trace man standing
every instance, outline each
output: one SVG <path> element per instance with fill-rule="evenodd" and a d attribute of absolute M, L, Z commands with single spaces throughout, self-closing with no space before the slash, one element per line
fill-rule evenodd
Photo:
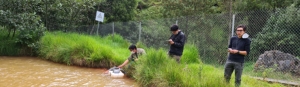
<path fill-rule="evenodd" d="M 251 42 L 250 39 L 246 38 L 242 38 L 246 31 L 246 26 L 242 25 L 238 25 L 236 29 L 236 34 L 237 36 L 232 37 L 230 40 L 230 42 L 228 48 L 228 52 L 230 53 L 225 64 L 225 68 L 224 75 L 226 82 L 229 83 L 230 81 L 231 76 L 233 72 L 234 70 L 235 72 L 235 86 L 238 87 L 240 86 L 241 82 L 241 78 L 243 69 L 244 57 L 249 54 L 250 50 L 250 46 Z"/>
<path fill-rule="evenodd" d="M 170 30 L 172 33 L 172 34 L 168 41 L 169 41 L 170 47 L 170 49 L 168 53 L 170 57 L 174 58 L 178 63 L 180 63 L 180 59 L 182 55 L 184 47 L 185 41 L 185 37 L 184 33 L 180 30 L 179 29 L 178 25 L 172 25 L 170 29 Z"/>

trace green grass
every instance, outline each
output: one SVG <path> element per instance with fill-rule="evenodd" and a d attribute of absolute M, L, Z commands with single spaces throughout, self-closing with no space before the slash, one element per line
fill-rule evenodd
<path fill-rule="evenodd" d="M 274 69 L 267 69 L 260 71 L 254 71 L 254 68 L 255 62 L 246 62 L 245 65 L 244 70 L 245 74 L 256 77 L 262 77 L 275 79 L 282 80 L 292 81 L 296 82 L 300 82 L 300 79 L 296 76 L 294 76 L 290 73 L 284 73 L 278 72 L 274 72 Z"/>
<path fill-rule="evenodd" d="M 263 71 L 254 71 L 254 68 L 255 62 L 245 62 L 244 65 L 243 75 L 245 75 L 249 77 L 255 77 L 268 78 L 280 80 L 285 80 L 287 81 L 298 82 L 299 84 L 300 80 L 297 76 L 294 76 L 290 73 L 286 73 L 274 72 L 273 69 L 267 69 Z M 221 70 L 224 70 L 224 65 L 216 64 L 213 65 L 213 66 Z"/>
<path fill-rule="evenodd" d="M 184 48 L 185 50 L 184 49 L 182 57 L 180 61 L 180 62 L 186 64 L 195 63 L 198 64 L 203 62 L 199 60 L 200 58 L 200 56 L 198 52 L 199 52 L 197 48 L 194 44 L 186 44 Z"/>
<path fill-rule="evenodd" d="M 20 51 L 21 49 L 20 47 L 16 45 L 15 41 L 16 37 L 16 34 L 15 37 L 12 37 L 12 32 L 11 34 L 8 38 L 7 36 L 8 34 L 8 30 L 6 28 L 2 27 L 0 27 L 0 43 L 1 41 L 0 46 L 0 55 L 5 56 L 16 56 L 20 55 Z"/>
<path fill-rule="evenodd" d="M 172 59 L 168 57 L 165 50 L 161 49 L 157 50 L 158 49 L 154 49 L 150 48 L 152 49 L 147 50 L 147 55 L 144 56 L 140 59 L 139 60 L 135 66 L 136 66 L 136 71 L 133 76 L 140 85 L 144 87 L 144 86 L 149 87 L 149 86 L 162 87 L 233 87 L 234 81 L 232 79 L 230 84 L 225 83 L 223 79 L 223 70 L 210 65 L 205 64 L 201 63 L 187 63 L 181 62 L 183 63 L 179 64 Z M 242 81 L 242 87 L 284 87 L 283 85 L 277 84 L 270 84 L 266 82 L 262 82 L 249 77 L 250 76 L 244 75 L 243 74 Z M 190 50 L 191 48 L 189 49 L 184 49 L 186 50 Z M 192 58 L 190 57 L 185 57 L 188 58 Z"/>
<path fill-rule="evenodd" d="M 110 36 L 104 37 L 97 36 L 81 35 L 74 33 L 69 33 L 55 32 L 51 33 L 47 32 L 41 39 L 40 42 L 40 46 L 39 53 L 42 58 L 48 59 L 57 62 L 61 62 L 70 65 L 74 64 L 75 63 L 71 61 L 73 60 L 77 60 L 86 61 L 82 63 L 88 64 L 93 63 L 98 63 L 105 60 L 111 61 L 112 65 L 117 65 L 122 63 L 127 57 L 129 52 L 127 47 L 129 46 L 129 42 L 125 40 L 119 35 Z M 110 67 L 110 65 L 106 65 L 104 66 Z"/>
<path fill-rule="evenodd" d="M 223 69 L 218 68 L 201 62 L 200 57 L 196 48 L 193 44 L 185 44 L 184 54 L 181 59 L 181 63 L 179 64 L 173 59 L 169 58 L 166 51 L 163 49 L 146 48 L 146 46 L 141 43 L 137 45 L 142 47 L 146 50 L 147 54 L 140 57 L 136 63 L 132 63 L 135 68 L 132 77 L 137 81 L 140 86 L 163 87 L 233 87 L 234 79 L 232 79 L 230 84 L 225 83 L 223 79 Z M 72 33 L 53 32 L 51 33 L 48 32 L 41 38 L 40 43 L 41 43 L 39 51 L 42 58 L 48 59 L 53 61 L 65 63 L 71 65 L 75 62 L 71 61 L 73 59 L 85 60 L 87 62 L 82 62 L 88 64 L 99 63 L 110 64 L 106 62 L 110 62 L 117 66 L 125 61 L 129 55 L 128 47 L 130 44 L 119 35 L 109 36 L 104 37 L 83 35 Z M 253 79 L 247 75 L 243 75 L 242 80 L 242 87 L 284 87 L 279 84 L 271 84 Z M 100 62 L 103 60 L 108 60 L 104 62 Z"/>

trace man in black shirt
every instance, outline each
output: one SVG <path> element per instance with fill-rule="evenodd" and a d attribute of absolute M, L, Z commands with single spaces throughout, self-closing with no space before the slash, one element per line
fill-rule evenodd
<path fill-rule="evenodd" d="M 226 82 L 230 83 L 231 74 L 232 76 L 233 71 L 235 71 L 235 86 L 238 87 L 240 86 L 241 82 L 241 78 L 243 69 L 244 57 L 249 54 L 250 50 L 250 46 L 251 42 L 250 39 L 246 38 L 242 38 L 242 37 L 245 33 L 246 29 L 246 26 L 242 25 L 239 25 L 236 30 L 236 32 L 237 36 L 235 36 L 230 39 L 230 42 L 228 48 L 228 52 L 230 53 L 227 60 L 225 64 L 225 68 L 224 75 Z"/>
<path fill-rule="evenodd" d="M 174 58 L 178 63 L 180 63 L 180 59 L 182 55 L 184 47 L 185 41 L 185 37 L 184 33 L 180 30 L 179 31 L 179 27 L 176 25 L 172 25 L 170 29 L 171 32 L 172 30 L 172 34 L 168 41 L 169 41 L 170 47 L 170 49 L 168 53 L 170 57 Z"/>

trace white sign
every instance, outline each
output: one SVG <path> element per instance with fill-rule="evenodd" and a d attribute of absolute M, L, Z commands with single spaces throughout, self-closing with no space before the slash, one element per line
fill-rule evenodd
<path fill-rule="evenodd" d="M 103 22 L 104 18 L 104 13 L 99 11 L 96 12 L 96 16 L 95 20 L 101 22 Z"/>

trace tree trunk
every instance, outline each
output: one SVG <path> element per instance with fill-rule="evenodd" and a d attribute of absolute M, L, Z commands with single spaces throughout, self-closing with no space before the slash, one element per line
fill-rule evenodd
<path fill-rule="evenodd" d="M 9 38 L 11 32 L 11 28 L 9 28 L 9 30 L 7 38 Z"/>
<path fill-rule="evenodd" d="M 16 36 L 15 35 L 15 33 L 16 29 L 14 27 L 13 32 L 13 36 L 12 37 Z"/>

